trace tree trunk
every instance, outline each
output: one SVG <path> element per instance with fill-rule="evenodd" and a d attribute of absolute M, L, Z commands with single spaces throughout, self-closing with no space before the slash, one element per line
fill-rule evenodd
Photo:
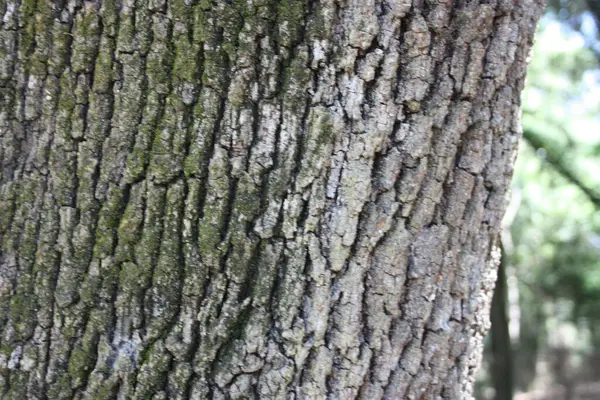
<path fill-rule="evenodd" d="M 541 0 L 311 0 L 110 0 L 98 1 L 0 0 L 0 224 L 0 395 L 7 399 L 240 399 L 319 398 L 468 399 L 489 321 L 488 311 L 498 257 L 496 244 L 519 133 L 519 94 Z"/>
<path fill-rule="evenodd" d="M 492 358 L 490 371 L 492 379 L 492 385 L 495 390 L 494 400 L 512 400 L 514 389 L 514 367 L 513 363 L 511 339 L 509 329 L 509 325 L 507 305 L 508 301 L 508 291 L 505 255 L 505 249 L 500 242 L 501 255 L 502 259 L 498 267 L 498 275 L 492 300 L 490 313 L 491 325 L 490 333 L 491 349 L 491 358 Z"/>

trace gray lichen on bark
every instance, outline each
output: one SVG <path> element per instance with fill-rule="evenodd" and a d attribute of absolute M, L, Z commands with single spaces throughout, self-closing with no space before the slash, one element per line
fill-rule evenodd
<path fill-rule="evenodd" d="M 5 399 L 326 398 L 469 399 L 485 333 L 498 256 L 495 247 L 520 132 L 519 95 L 541 0 L 188 0 L 114 0 L 92 1 L 0 0 L 0 395 Z"/>

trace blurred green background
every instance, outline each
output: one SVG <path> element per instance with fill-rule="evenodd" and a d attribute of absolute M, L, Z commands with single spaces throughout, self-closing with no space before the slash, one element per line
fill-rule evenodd
<path fill-rule="evenodd" d="M 516 166 L 510 203 L 504 223 L 502 238 L 504 256 L 492 309 L 492 329 L 486 340 L 486 349 L 477 387 L 476 399 L 497 400 L 600 399 L 600 32 L 600 0 L 559 1 L 549 1 L 546 12 L 539 25 L 523 98 L 523 135 Z"/>

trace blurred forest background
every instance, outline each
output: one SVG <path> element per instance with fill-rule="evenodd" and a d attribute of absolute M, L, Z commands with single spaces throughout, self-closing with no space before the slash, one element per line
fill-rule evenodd
<path fill-rule="evenodd" d="M 483 400 L 553 400 L 600 399 L 600 0 L 551 0 L 539 26 L 523 98 L 523 137 L 516 166 L 510 204 L 504 223 L 502 238 L 504 257 L 492 310 L 492 329 L 488 338 L 476 396 Z"/>

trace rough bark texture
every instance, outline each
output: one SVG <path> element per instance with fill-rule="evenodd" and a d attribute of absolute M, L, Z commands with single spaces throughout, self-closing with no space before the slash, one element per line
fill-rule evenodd
<path fill-rule="evenodd" d="M 494 250 L 519 135 L 519 96 L 535 23 L 542 7 L 541 0 L 279 0 L 112 0 L 96 1 L 0 0 L 0 395 L 7 399 L 230 399 L 248 398 L 333 399 L 468 399 L 485 332 L 498 252 Z"/>

